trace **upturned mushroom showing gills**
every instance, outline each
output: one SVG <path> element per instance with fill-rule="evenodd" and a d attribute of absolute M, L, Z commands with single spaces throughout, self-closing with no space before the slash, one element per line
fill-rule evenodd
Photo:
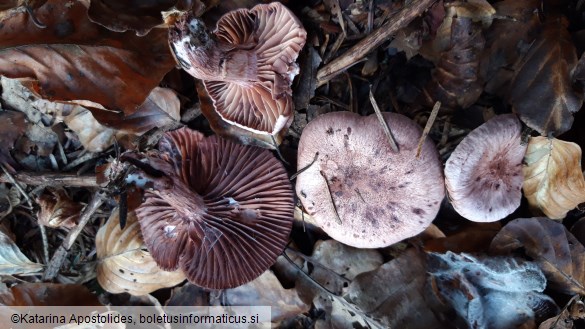
<path fill-rule="evenodd" d="M 430 138 L 424 141 L 420 155 L 416 156 L 418 143 L 423 131 L 415 122 L 402 115 L 393 113 L 382 113 L 399 147 L 399 152 L 394 152 L 376 115 L 364 117 L 348 112 L 335 112 L 320 116 L 309 123 L 301 135 L 298 151 L 298 169 L 303 170 L 297 177 L 296 192 L 306 210 L 327 234 L 345 244 L 360 248 L 375 248 L 384 247 L 416 235 L 429 226 L 438 212 L 445 194 L 442 167 L 436 148 Z"/>
<path fill-rule="evenodd" d="M 510 214 L 520 206 L 522 194 L 521 190 L 523 182 L 522 163 L 526 151 L 527 145 L 522 143 L 521 138 L 522 126 L 515 114 L 507 114 L 496 116 L 468 134 L 455 149 L 447 161 L 445 168 L 445 181 L 451 203 L 456 211 L 462 216 L 472 221 L 481 222 L 490 222 L 499 220 Z"/>
<path fill-rule="evenodd" d="M 174 54 L 181 67 L 194 77 L 203 80 L 206 89 L 223 121 L 252 131 L 258 134 L 266 134 L 278 137 L 279 133 L 286 131 L 293 119 L 291 82 L 298 72 L 298 66 L 295 61 L 306 40 L 306 32 L 297 18 L 282 4 L 275 2 L 268 4 L 261 4 L 249 9 L 242 9 L 229 12 L 218 20 L 216 29 L 211 33 L 206 29 L 205 24 L 190 13 L 179 14 L 166 20 L 170 23 L 169 34 L 169 41 Z"/>
<path fill-rule="evenodd" d="M 254 279 L 270 267 L 287 243 L 291 228 L 294 209 L 293 192 L 285 170 L 281 164 L 268 150 L 236 144 L 215 136 L 205 137 L 200 133 L 184 128 L 166 134 L 159 143 L 159 150 L 143 157 L 132 153 L 122 158 L 140 168 L 126 179 L 145 188 L 144 202 L 135 210 L 147 248 L 159 266 L 165 270 L 181 269 L 193 284 L 212 289 L 224 289 L 238 286 Z"/>

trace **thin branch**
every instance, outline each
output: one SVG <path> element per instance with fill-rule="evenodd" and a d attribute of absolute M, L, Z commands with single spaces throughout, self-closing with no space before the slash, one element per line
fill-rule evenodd
<path fill-rule="evenodd" d="M 430 115 L 427 121 L 424 129 L 419 141 L 417 148 L 416 158 L 419 158 L 422 148 L 422 146 L 435 121 L 441 106 L 441 102 L 437 101 L 434 105 Z"/>
<path fill-rule="evenodd" d="M 315 163 L 318 158 L 319 153 L 317 152 L 316 151 L 314 158 L 311 162 L 311 163 L 306 166 L 298 171 L 290 177 L 290 181 L 294 180 L 297 176 L 308 169 Z"/>
<path fill-rule="evenodd" d="M 61 245 L 56 251 L 43 274 L 43 281 L 49 281 L 55 278 L 67 256 L 68 252 L 71 248 L 79 235 L 92 216 L 102 204 L 106 198 L 105 194 L 97 190 L 93 195 L 87 206 L 83 210 L 80 215 L 79 222 L 76 227 L 73 228 L 66 237 Z"/>
<path fill-rule="evenodd" d="M 378 118 L 383 129 L 387 137 L 393 152 L 398 153 L 399 151 L 399 147 L 388 125 L 383 116 L 373 95 L 371 87 L 369 93 L 369 98 L 376 114 L 377 118 Z"/>
<path fill-rule="evenodd" d="M 28 185 L 32 185 L 37 186 L 41 185 L 54 186 L 87 187 L 100 187 L 97 182 L 95 174 L 83 175 L 70 174 L 64 173 L 44 172 L 19 172 L 11 176 L 16 181 Z M 5 172 L 4 174 L 0 174 L 0 182 L 9 183 L 13 183 L 9 174 Z"/>
<path fill-rule="evenodd" d="M 0 179 L 0 182 L 8 182 L 14 185 L 21 194 L 25 199 L 29 207 L 32 208 L 32 202 L 30 197 L 29 196 L 18 182 L 14 176 L 14 175 L 10 174 L 10 173 L 3 164 L 0 163 L 0 167 L 4 173 L 1 177 L 6 177 L 6 181 L 1 181 Z"/>
<path fill-rule="evenodd" d="M 337 208 L 333 199 L 333 195 L 332 195 L 330 186 L 328 181 L 323 171 L 320 171 L 321 176 L 322 176 L 325 181 L 331 204 L 332 204 L 336 216 L 336 220 L 341 226 L 342 222 L 342 221 L 337 210 Z"/>
<path fill-rule="evenodd" d="M 321 86 L 334 77 L 359 61 L 374 49 L 378 47 L 399 30 L 405 27 L 413 20 L 431 6 L 437 0 L 416 0 L 408 6 L 405 6 L 399 11 L 394 14 L 388 21 L 343 54 L 320 69 L 317 74 L 317 86 Z"/>

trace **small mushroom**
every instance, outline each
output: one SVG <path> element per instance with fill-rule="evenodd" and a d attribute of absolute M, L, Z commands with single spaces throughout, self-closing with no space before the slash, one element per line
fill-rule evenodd
<path fill-rule="evenodd" d="M 425 139 L 420 156 L 416 156 L 418 143 L 423 131 L 416 123 L 402 115 L 393 113 L 382 113 L 399 147 L 399 152 L 394 152 L 380 123 L 375 115 L 364 117 L 348 112 L 336 112 L 323 115 L 310 122 L 304 130 L 299 143 L 298 169 L 303 171 L 297 177 L 296 191 L 304 207 L 326 233 L 342 243 L 359 248 L 377 248 L 387 246 L 418 234 L 428 227 L 437 214 L 444 196 L 444 183 L 441 165 L 436 149 L 431 140 Z"/>
<path fill-rule="evenodd" d="M 180 268 L 191 282 L 200 286 L 213 289 L 224 289 L 238 286 L 256 278 L 272 265 L 285 246 L 292 226 L 294 208 L 293 193 L 286 172 L 281 164 L 268 150 L 236 144 L 215 136 L 205 137 L 200 133 L 184 128 L 166 134 L 159 143 L 159 151 L 144 157 L 134 154 L 126 154 L 123 159 L 141 169 L 126 179 L 141 185 L 146 189 L 143 203 L 135 210 L 147 248 L 161 269 L 171 271 Z"/>
<path fill-rule="evenodd" d="M 306 40 L 306 32 L 297 18 L 281 3 L 276 2 L 268 4 L 261 4 L 249 9 L 242 9 L 229 12 L 218 20 L 216 30 L 211 33 L 205 27 L 204 23 L 189 13 L 183 13 L 167 21 L 171 24 L 169 31 L 169 42 L 179 64 L 191 75 L 202 80 L 220 118 L 224 122 L 250 130 L 259 135 L 268 135 L 279 138 L 279 133 L 285 133 L 293 118 L 291 82 L 298 71 L 298 66 L 295 61 Z M 220 123 L 213 121 L 211 127 L 222 127 Z"/>
<path fill-rule="evenodd" d="M 522 126 L 516 115 L 512 114 L 498 115 L 469 133 L 455 149 L 447 161 L 445 168 L 445 179 L 449 197 L 454 208 L 460 215 L 472 221 L 481 222 L 491 222 L 499 220 L 510 214 L 519 207 L 521 200 L 521 190 L 523 182 L 522 163 L 527 146 L 521 142 Z"/>

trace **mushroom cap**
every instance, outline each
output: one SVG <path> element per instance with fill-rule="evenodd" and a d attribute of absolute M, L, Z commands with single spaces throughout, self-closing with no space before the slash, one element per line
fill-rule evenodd
<path fill-rule="evenodd" d="M 429 138 L 424 141 L 420 157 L 416 158 L 417 146 L 423 131 L 416 123 L 402 115 L 394 113 L 382 113 L 400 148 L 398 153 L 393 152 L 379 121 L 375 115 L 364 117 L 348 112 L 335 112 L 323 115 L 310 122 L 304 130 L 299 143 L 298 160 L 298 169 L 308 168 L 297 176 L 296 191 L 304 207 L 326 233 L 340 242 L 359 248 L 377 248 L 387 246 L 418 234 L 430 225 L 437 213 L 445 193 L 441 164 L 435 146 Z M 317 152 L 319 158 L 309 167 Z M 342 224 L 337 221 L 336 210 Z"/>
<path fill-rule="evenodd" d="M 145 201 L 135 210 L 137 215 L 147 248 L 159 266 L 167 271 L 181 268 L 191 282 L 200 286 L 213 289 L 224 289 L 238 286 L 254 279 L 270 267 L 287 243 L 293 220 L 294 204 L 292 188 L 282 164 L 267 150 L 233 143 L 215 136 L 205 137 L 200 133 L 183 128 L 166 134 L 159 143 L 160 155 L 147 158 L 148 162 L 170 179 L 169 192 L 164 189 L 145 191 Z M 203 206 L 190 213 L 171 205 L 174 199 L 180 199 L 185 193 L 181 191 L 180 186 L 186 186 L 195 197 L 192 204 L 197 204 L 199 195 Z"/>
<path fill-rule="evenodd" d="M 274 135 L 289 126 L 292 121 L 292 96 L 291 84 L 299 69 L 295 62 L 306 41 L 306 32 L 294 14 L 278 1 L 268 4 L 260 4 L 250 9 L 241 9 L 229 12 L 219 19 L 212 40 L 208 38 L 203 24 L 188 13 L 180 17 L 169 31 L 172 48 L 180 64 L 192 75 L 202 80 L 216 110 L 224 121 L 253 131 L 258 134 L 267 134 Z"/>
<path fill-rule="evenodd" d="M 522 163 L 527 147 L 521 141 L 522 126 L 515 114 L 507 114 L 496 116 L 469 133 L 457 146 L 447 161 L 445 167 L 445 181 L 449 197 L 454 208 L 459 214 L 469 220 L 479 222 L 491 222 L 499 220 L 510 214 L 519 207 L 521 200 L 521 190 L 523 182 Z"/>

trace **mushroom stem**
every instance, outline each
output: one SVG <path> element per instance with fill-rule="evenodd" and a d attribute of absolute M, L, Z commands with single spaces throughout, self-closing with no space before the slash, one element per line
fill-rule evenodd
<path fill-rule="evenodd" d="M 158 195 L 177 211 L 176 212 L 185 218 L 188 218 L 194 220 L 202 220 L 202 216 L 206 213 L 207 209 L 203 197 L 191 189 L 188 185 L 178 178 L 171 179 L 172 185 L 160 190 L 156 189 L 153 192 Z"/>
<path fill-rule="evenodd" d="M 398 153 L 399 151 L 399 147 L 388 125 L 383 116 L 373 95 L 372 90 L 370 85 L 369 98 L 370 100 L 375 112 L 377 117 L 380 122 L 385 134 L 388 138 L 390 145 L 390 146 L 393 151 L 393 152 Z"/>

